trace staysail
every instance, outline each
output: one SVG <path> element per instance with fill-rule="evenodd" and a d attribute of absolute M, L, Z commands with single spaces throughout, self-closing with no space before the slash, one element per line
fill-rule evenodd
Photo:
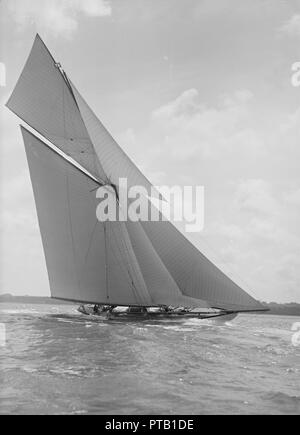
<path fill-rule="evenodd" d="M 52 297 L 86 302 L 105 303 L 124 305 L 169 305 L 207 308 L 212 307 L 236 311 L 264 310 L 263 306 L 237 285 L 212 263 L 169 222 L 99 222 L 96 215 L 97 201 L 95 191 L 100 185 L 107 184 L 118 186 L 119 178 L 127 178 L 128 186 L 141 185 L 148 189 L 152 186 L 110 135 L 61 68 L 55 61 L 38 35 L 29 58 L 8 104 L 9 108 L 65 154 L 81 165 L 82 171 L 23 127 L 22 131 L 29 165 L 48 270 Z"/>

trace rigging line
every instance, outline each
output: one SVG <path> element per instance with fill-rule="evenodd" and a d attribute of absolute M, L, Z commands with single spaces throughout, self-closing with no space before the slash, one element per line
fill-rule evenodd
<path fill-rule="evenodd" d="M 72 96 L 75 102 L 81 120 L 84 126 L 86 133 L 91 145 L 93 156 L 94 157 L 93 162 L 94 172 L 98 174 L 99 174 L 100 171 L 104 173 L 105 177 L 106 176 L 106 172 L 104 170 L 95 150 L 95 148 L 92 139 L 91 139 L 89 131 L 88 131 L 80 109 L 79 105 L 75 96 L 71 82 L 68 77 L 64 70 L 63 72 L 64 74 L 64 79 L 66 80 L 68 88 L 69 88 Z"/>
<path fill-rule="evenodd" d="M 114 247 L 112 243 L 111 248 L 112 248 L 111 250 L 114 257 L 121 269 L 122 267 L 123 271 L 123 273 L 124 271 L 127 278 L 128 278 L 128 282 L 130 285 L 131 287 L 132 281 L 132 280 L 128 272 L 128 271 L 124 265 L 123 262 L 121 262 L 119 258 L 114 251 Z M 113 228 L 112 231 L 114 232 Z"/>
<path fill-rule="evenodd" d="M 72 220 L 71 209 L 70 196 L 70 192 L 69 173 L 67 167 L 65 169 L 66 181 L 67 197 L 68 213 L 68 217 L 70 226 L 71 238 L 73 257 L 73 259 L 75 267 L 75 273 L 78 286 L 78 289 L 80 289 L 80 280 L 77 271 L 76 257 L 75 246 L 74 234 Z M 63 106 L 63 114 L 64 136 L 64 141 L 66 141 L 66 129 L 65 108 L 65 100 L 64 85 L 62 82 Z M 67 151 L 69 151 L 69 145 L 67 145 Z"/>
<path fill-rule="evenodd" d="M 125 265 L 124 265 L 127 274 L 129 278 L 130 284 L 130 286 L 132 290 L 132 292 L 138 304 L 139 299 L 140 301 L 141 299 L 141 298 L 135 286 L 133 278 L 129 269 L 129 266 L 127 269 Z M 122 244 L 123 244 L 123 240 L 121 237 L 118 239 L 117 239 L 116 234 L 114 230 L 114 228 L 112 228 L 112 230 L 114 234 L 116 239 L 121 241 L 119 242 Z M 121 259 L 122 257 L 122 252 L 120 248 L 116 245 L 119 252 L 121 255 Z M 126 254 L 126 249 L 124 249 L 125 253 L 125 257 L 127 257 Z"/>
<path fill-rule="evenodd" d="M 173 276 L 170 272 L 166 262 L 161 256 L 157 250 L 154 246 L 152 241 L 147 232 L 144 228 L 143 224 L 141 222 L 141 226 L 143 231 L 154 251 L 157 255 L 162 265 L 165 269 L 175 285 L 181 294 L 185 295 L 184 291 L 186 291 L 187 285 L 187 283 L 185 283 L 185 289 L 183 289 L 177 280 Z M 165 221 L 176 231 L 179 232 L 179 231 L 175 225 L 169 220 Z M 180 232 L 180 235 L 183 235 L 183 236 L 192 246 L 195 249 L 199 252 L 196 247 Z M 195 258 L 194 262 L 195 266 L 192 267 L 196 267 L 197 260 Z M 150 204 L 150 208 L 152 203 L 149 199 Z M 156 208 L 157 208 L 154 204 L 152 205 Z"/>
<path fill-rule="evenodd" d="M 56 62 L 52 55 L 47 48 L 44 43 L 43 43 L 54 62 L 54 65 L 60 73 L 63 80 L 66 84 L 68 89 L 69 89 L 72 99 L 73 99 L 77 109 L 80 116 L 80 118 L 86 130 L 87 134 L 92 146 L 93 155 L 96 159 L 93 159 L 93 164 L 95 173 L 98 173 L 97 162 L 96 160 L 97 158 L 92 142 L 81 115 L 80 109 L 78 104 L 70 81 L 66 73 L 62 67 L 60 63 Z M 100 165 L 101 169 L 102 169 L 101 163 Z"/>
<path fill-rule="evenodd" d="M 174 278 L 173 278 L 178 287 L 183 294 L 185 295 L 185 293 L 189 287 L 189 284 L 193 289 L 194 287 L 194 281 L 196 278 L 193 273 L 190 273 L 186 280 L 185 278 L 184 286 L 184 289 L 181 289 L 179 285 L 175 280 Z M 197 269 L 197 264 L 198 262 L 196 257 L 193 261 L 193 265 L 191 267 L 190 271 Z M 167 268 L 167 267 L 164 262 L 165 267 Z M 161 261 L 163 262 L 162 258 Z"/>
<path fill-rule="evenodd" d="M 184 293 L 175 279 L 169 271 L 168 267 L 167 266 L 155 248 L 152 242 L 152 241 L 146 232 L 141 222 L 138 222 L 140 226 L 140 228 L 144 235 L 147 240 L 152 248 L 152 249 L 156 255 L 163 269 L 167 274 L 168 276 L 172 281 L 180 293 Z M 175 288 L 174 289 L 174 296 L 177 296 L 177 292 Z"/>
<path fill-rule="evenodd" d="M 67 75 L 65 71 L 62 68 L 62 74 L 68 87 L 73 98 L 77 108 L 78 108 L 79 111 L 79 107 L 74 94 L 71 84 Z"/>
<path fill-rule="evenodd" d="M 90 251 L 92 244 L 94 236 L 95 231 L 99 222 L 97 219 L 96 220 L 93 230 L 91 234 L 87 251 L 84 259 L 84 263 L 80 274 L 80 277 L 83 277 L 83 275 L 87 262 Z M 79 277 L 80 282 L 79 280 L 80 287 L 81 285 L 82 279 L 80 278 Z"/>
<path fill-rule="evenodd" d="M 228 275 L 236 276 L 241 282 L 243 286 L 244 285 L 246 290 L 251 293 L 253 291 L 252 290 L 249 285 L 245 280 L 245 279 L 240 276 L 236 271 L 231 268 L 225 263 L 224 265 L 224 259 L 222 259 L 220 255 L 210 243 L 206 240 L 205 241 L 205 236 L 201 235 L 200 239 L 212 252 L 216 262 L 220 263 L 221 261 L 222 267 Z M 220 270 L 224 273 L 219 267 L 218 268 Z"/>
<path fill-rule="evenodd" d="M 124 262 L 121 262 L 119 257 L 118 257 L 114 251 L 114 247 L 112 243 L 111 246 L 111 250 L 112 254 L 120 267 L 123 271 L 124 272 L 127 279 L 128 279 L 128 283 L 131 288 L 132 284 L 132 278 L 131 278 L 129 273 L 127 269 L 123 263 Z M 114 230 L 112 227 L 112 231 L 114 232 Z"/>
<path fill-rule="evenodd" d="M 127 260 L 129 260 L 130 254 L 130 248 L 127 243 L 127 239 L 126 234 L 127 236 L 128 235 L 129 241 L 130 243 L 130 237 L 127 233 L 127 229 L 125 224 L 124 222 L 123 226 L 125 233 L 126 231 L 125 236 L 123 240 L 124 246 L 125 244 L 125 249 L 127 252 Z M 142 273 L 140 269 L 140 272 L 147 291 L 147 293 L 150 299 L 153 301 L 152 297 L 148 290 L 147 286 Z M 132 282 L 133 285 L 138 294 L 140 300 L 145 302 L 145 296 L 141 297 L 134 284 L 134 282 Z M 137 267 L 140 267 L 134 251 L 132 246 L 132 251 L 135 259 L 136 261 Z M 137 282 L 138 280 L 138 275 L 132 264 L 133 273 L 136 275 Z M 130 261 L 128 261 L 128 268 L 131 266 Z"/>
<path fill-rule="evenodd" d="M 239 277 L 238 281 L 240 281 L 247 291 L 251 293 L 252 291 L 249 286 L 238 274 L 238 273 L 231 268 L 226 263 L 221 257 L 219 253 L 218 254 L 211 244 L 205 239 L 203 235 L 200 238 L 200 243 L 208 248 L 208 252 L 209 250 L 213 260 L 209 260 L 214 267 L 214 273 L 217 278 L 219 271 L 236 286 L 240 288 L 242 287 L 234 280 Z M 206 255 L 202 254 L 203 258 L 208 258 Z"/>
<path fill-rule="evenodd" d="M 61 63 L 56 61 L 46 46 L 42 40 L 42 42 L 45 47 L 53 60 L 55 68 L 59 71 L 70 92 L 71 96 L 72 96 L 77 107 L 79 109 L 74 93 L 69 80 L 66 73 L 62 67 Z"/>
<path fill-rule="evenodd" d="M 130 268 L 130 261 L 128 261 L 129 253 L 126 244 L 123 237 L 119 238 L 120 242 L 123 246 L 124 248 L 124 244 L 125 242 L 125 246 L 124 250 L 125 254 L 125 258 L 127 259 L 127 263 L 128 265 L 126 269 L 130 280 L 130 284 L 132 289 L 132 291 L 137 301 L 144 302 L 142 297 L 140 295 L 134 283 L 134 279 L 131 273 Z M 120 249 L 117 244 L 117 248 L 122 256 L 122 254 L 121 249 Z M 113 227 L 112 230 L 113 231 L 115 236 L 116 236 L 115 232 Z M 151 300 L 153 299 L 150 296 Z M 136 279 L 138 280 L 137 276 Z"/>
<path fill-rule="evenodd" d="M 106 297 L 108 301 L 109 299 L 109 285 L 108 268 L 108 258 L 107 241 L 107 233 L 106 222 L 104 222 L 104 229 L 105 247 L 105 270 L 106 288 Z"/>

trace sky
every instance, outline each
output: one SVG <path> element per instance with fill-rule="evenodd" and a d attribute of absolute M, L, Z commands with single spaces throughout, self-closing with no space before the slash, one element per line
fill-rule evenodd
<path fill-rule="evenodd" d="M 241 286 L 259 300 L 282 302 L 300 301 L 300 88 L 292 85 L 292 65 L 300 60 L 300 0 L 294 0 L 77 0 L 1 0 L 0 5 L 0 104 L 0 226 L 0 293 L 24 294 L 49 296 L 50 292 L 27 162 L 19 128 L 20 121 L 4 107 L 28 56 L 37 31 L 86 100 L 122 147 L 154 184 L 183 185 L 203 185 L 205 189 L 205 226 L 201 233 L 186 234 L 192 242 Z"/>

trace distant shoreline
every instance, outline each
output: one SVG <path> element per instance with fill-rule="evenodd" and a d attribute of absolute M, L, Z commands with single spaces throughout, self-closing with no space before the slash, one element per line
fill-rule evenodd
<path fill-rule="evenodd" d="M 52 299 L 49 297 L 22 296 L 14 296 L 10 294 L 2 294 L 0 297 L 0 303 L 12 303 L 35 304 L 62 305 L 76 305 L 76 303 Z M 270 303 L 262 302 L 263 305 L 271 311 L 264 313 L 265 314 L 279 315 L 300 316 L 300 304 L 296 303 L 289 303 L 283 304 L 272 302 Z"/>
<path fill-rule="evenodd" d="M 3 294 L 1 295 L 0 296 L 0 303 L 17 303 L 32 304 L 36 304 L 67 305 L 74 305 L 75 303 L 64 301 L 52 299 L 48 297 L 24 296 L 16 296 L 9 294 Z"/>

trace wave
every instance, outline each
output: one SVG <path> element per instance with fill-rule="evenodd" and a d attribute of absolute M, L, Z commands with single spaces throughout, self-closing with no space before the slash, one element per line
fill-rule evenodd
<path fill-rule="evenodd" d="M 37 310 L 33 309 L 5 309 L 0 311 L 2 312 L 0 313 L 7 314 L 39 314 L 39 312 Z"/>
<path fill-rule="evenodd" d="M 257 346 L 260 352 L 272 354 L 272 355 L 285 356 L 289 354 L 288 350 L 281 347 L 276 346 L 276 347 L 270 344 L 266 344 L 268 345 L 261 346 Z"/>
<path fill-rule="evenodd" d="M 300 396 L 294 395 L 290 395 L 290 394 L 279 391 L 275 392 L 271 392 L 265 395 L 264 394 L 264 399 L 269 400 L 279 405 L 294 406 L 299 407 L 299 412 L 300 410 Z"/>

